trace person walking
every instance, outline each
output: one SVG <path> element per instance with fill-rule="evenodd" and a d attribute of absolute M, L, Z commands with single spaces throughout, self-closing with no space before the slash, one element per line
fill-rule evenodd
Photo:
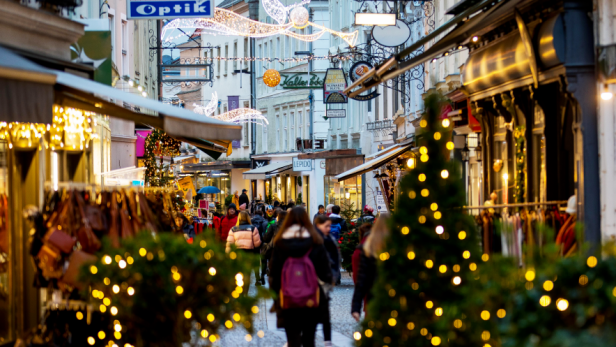
<path fill-rule="evenodd" d="M 246 205 L 246 208 L 248 208 L 250 204 L 250 201 L 247 194 L 247 189 L 243 189 L 241 194 L 238 199 L 239 203 L 240 206 L 244 204 Z"/>
<path fill-rule="evenodd" d="M 265 213 L 264 217 L 269 224 L 272 220 L 275 220 L 274 212 L 275 212 L 273 207 L 271 205 L 267 205 L 266 207 L 265 205 Z"/>
<path fill-rule="evenodd" d="M 358 236 L 360 241 L 359 244 L 354 251 L 352 257 L 352 275 L 354 284 L 358 283 L 357 282 L 357 276 L 359 269 L 360 261 L 363 250 L 363 245 L 366 239 L 370 233 L 371 227 L 372 229 L 373 224 L 369 223 L 363 223 L 358 229 Z"/>
<path fill-rule="evenodd" d="M 362 225 L 366 223 L 372 224 L 375 222 L 376 218 L 373 214 L 374 210 L 371 206 L 367 205 L 365 205 L 363 209 L 362 213 L 360 217 L 357 221 L 357 225 Z"/>
<path fill-rule="evenodd" d="M 288 347 L 314 347 L 316 330 L 319 319 L 328 306 L 322 289 L 318 282 L 333 283 L 331 269 L 327 252 L 323 244 L 323 239 L 313 226 L 305 210 L 300 207 L 295 207 L 289 212 L 274 239 L 274 246 L 271 265 L 270 289 L 279 294 L 275 302 L 277 317 L 277 325 L 284 328 L 287 336 Z"/>
<path fill-rule="evenodd" d="M 322 215 L 318 215 L 315 219 L 314 225 L 316 229 L 324 239 L 324 245 L 327 251 L 329 257 L 330 265 L 334 282 L 337 283 L 340 279 L 341 274 L 340 270 L 341 266 L 340 261 L 340 254 L 336 243 L 330 235 L 331 220 L 324 214 Z M 329 306 L 329 300 L 331 291 L 333 291 L 333 286 L 329 285 L 324 285 L 324 289 L 326 289 L 326 296 L 328 300 L 327 309 L 322 312 L 320 321 L 323 325 L 324 345 L 327 347 L 332 346 L 331 337 L 331 326 Z"/>
<path fill-rule="evenodd" d="M 234 245 L 240 250 L 252 253 L 256 253 L 262 242 L 258 228 L 252 224 L 250 216 L 247 211 L 241 211 L 239 214 L 238 225 L 231 228 L 227 239 L 225 252 L 229 253 L 231 250 L 231 246 Z M 246 295 L 249 289 L 251 272 L 255 272 L 255 285 L 260 286 L 261 284 L 261 280 L 259 274 L 259 267 L 258 262 L 254 264 L 251 264 L 252 271 L 249 271 L 248 274 L 244 274 L 244 284 L 243 291 Z"/>
<path fill-rule="evenodd" d="M 263 239 L 264 245 L 262 246 L 262 250 L 261 254 L 267 268 L 264 270 L 268 275 L 271 273 L 267 263 L 271 260 L 273 251 L 273 240 L 278 232 L 283 222 L 287 215 L 287 210 L 283 211 L 281 208 L 277 208 L 274 214 L 275 218 L 268 226 L 266 233 Z"/>
<path fill-rule="evenodd" d="M 331 215 L 333 206 L 335 205 L 331 204 L 328 204 L 326 207 L 326 213 L 328 217 Z"/>
<path fill-rule="evenodd" d="M 219 228 L 217 230 L 216 235 L 218 240 L 222 242 L 226 242 L 229 232 L 231 228 L 237 225 L 238 214 L 236 205 L 232 202 L 228 207 L 226 216 L 221 219 Z"/>
<path fill-rule="evenodd" d="M 352 304 L 351 313 L 355 320 L 359 322 L 361 315 L 362 302 L 368 303 L 371 298 L 371 291 L 377 275 L 376 270 L 376 258 L 383 250 L 385 246 L 385 239 L 389 236 L 389 231 L 386 218 L 380 217 L 373 226 L 369 235 L 363 245 L 362 249 L 356 283 L 352 299 Z"/>
<path fill-rule="evenodd" d="M 267 220 L 263 216 L 263 210 L 257 209 L 252 219 L 252 224 L 258 228 L 261 240 L 263 240 L 268 224 Z M 260 285 L 265 285 L 265 278 L 264 276 L 266 271 L 265 269 L 266 265 L 261 257 L 260 264 L 261 268 Z M 257 253 L 260 253 L 260 251 L 263 246 L 263 244 L 258 248 Z"/>
<path fill-rule="evenodd" d="M 341 207 L 337 205 L 335 205 L 331 208 L 332 212 L 329 216 L 332 222 L 331 229 L 330 233 L 336 242 L 339 240 L 341 234 L 348 231 L 348 227 L 345 219 L 340 216 Z"/>
<path fill-rule="evenodd" d="M 318 212 L 314 215 L 313 220 L 313 224 L 315 219 L 319 216 L 323 216 L 327 217 L 327 215 L 325 211 L 325 207 L 323 205 L 319 205 L 318 208 Z"/>

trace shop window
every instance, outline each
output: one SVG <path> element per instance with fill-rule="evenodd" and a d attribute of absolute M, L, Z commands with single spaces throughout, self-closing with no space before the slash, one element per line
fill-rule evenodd
<path fill-rule="evenodd" d="M 338 205 L 342 207 L 353 205 L 353 209 L 359 209 L 362 205 L 362 194 L 361 187 L 362 185 L 361 176 L 354 177 L 343 181 L 337 182 L 334 181 L 333 177 L 327 176 L 324 179 L 324 188 L 325 198 L 324 205 L 331 204 Z"/>

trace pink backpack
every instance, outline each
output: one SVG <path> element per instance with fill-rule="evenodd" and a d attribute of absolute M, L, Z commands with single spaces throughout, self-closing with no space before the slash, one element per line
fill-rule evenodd
<path fill-rule="evenodd" d="M 282 270 L 280 296 L 280 304 L 283 309 L 296 308 L 317 308 L 319 305 L 319 287 L 318 280 L 314 266 L 309 258 L 312 248 L 303 256 L 298 258 L 290 257 L 286 260 Z"/>

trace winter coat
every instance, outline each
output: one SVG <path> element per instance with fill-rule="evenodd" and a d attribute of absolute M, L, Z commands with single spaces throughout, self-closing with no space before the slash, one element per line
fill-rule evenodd
<path fill-rule="evenodd" d="M 267 222 L 263 217 L 259 215 L 255 215 L 251 220 L 252 224 L 258 228 L 260 236 L 263 238 L 265 234 L 267 226 Z"/>
<path fill-rule="evenodd" d="M 274 224 L 269 224 L 269 225 L 263 238 L 263 243 L 261 251 L 262 259 L 268 260 L 272 258 L 273 244 L 273 240 L 279 229 L 281 225 L 281 222 L 277 222 L 274 218 L 273 220 Z"/>
<path fill-rule="evenodd" d="M 220 228 L 221 224 L 221 218 L 216 216 L 213 216 L 212 219 L 212 227 L 215 231 L 217 235 Z"/>
<path fill-rule="evenodd" d="M 237 206 L 241 206 L 242 204 L 246 204 L 246 208 L 248 208 L 249 204 L 250 204 L 249 199 L 246 193 L 242 193 L 239 197 L 238 202 L 239 200 L 239 205 Z"/>
<path fill-rule="evenodd" d="M 324 245 L 327 251 L 330 260 L 330 264 L 334 281 L 337 283 L 341 276 L 340 267 L 341 269 L 341 258 L 337 244 L 337 243 L 330 235 L 326 236 L 317 228 L 316 229 L 323 238 L 324 240 Z"/>
<path fill-rule="evenodd" d="M 228 235 L 226 246 L 226 252 L 229 252 L 231 249 L 231 245 L 235 245 L 237 248 L 247 250 L 254 250 L 258 248 L 261 244 L 261 238 L 259 234 L 258 228 L 253 225 L 245 224 L 241 224 L 243 225 L 236 226 L 231 229 Z"/>
<path fill-rule="evenodd" d="M 345 219 L 341 218 L 341 216 L 333 213 L 328 217 L 331 219 L 332 225 L 336 224 L 340 224 L 341 229 L 340 231 L 340 235 L 338 236 L 341 236 L 349 230 Z"/>
<path fill-rule="evenodd" d="M 352 300 L 352 308 L 351 312 L 361 313 L 362 301 L 368 302 L 371 298 L 371 291 L 376 278 L 376 259 L 372 257 L 368 257 L 363 250 L 360 254 L 360 259 L 356 282 Z"/>
<path fill-rule="evenodd" d="M 286 260 L 290 257 L 300 257 L 310 251 L 309 259 L 312 261 L 318 278 L 325 283 L 333 283 L 333 280 L 328 256 L 324 245 L 315 245 L 307 229 L 301 228 L 297 225 L 294 225 L 283 231 L 282 239 L 274 246 L 272 258 L 270 262 L 271 270 L 269 278 L 270 284 L 270 289 L 279 294 L 281 287 L 281 280 L 283 267 Z M 277 318 L 277 326 L 280 328 L 284 327 L 286 321 L 317 321 L 328 308 L 328 302 L 322 288 L 320 288 L 320 300 L 318 309 L 310 308 L 299 308 L 282 310 L 277 299 L 274 305 L 276 310 Z"/>
<path fill-rule="evenodd" d="M 229 207 L 226 216 L 222 218 L 219 229 L 217 231 L 217 239 L 223 242 L 227 240 L 229 232 L 233 227 L 237 225 L 238 213 L 232 215 L 228 214 L 230 209 L 236 209 L 235 204 L 231 203 Z"/>
<path fill-rule="evenodd" d="M 357 277 L 359 270 L 361 255 L 363 252 L 363 245 L 365 242 L 369 234 L 369 231 L 362 239 L 359 244 L 354 251 L 353 255 L 352 256 L 352 275 L 354 284 L 358 283 L 357 282 Z"/>

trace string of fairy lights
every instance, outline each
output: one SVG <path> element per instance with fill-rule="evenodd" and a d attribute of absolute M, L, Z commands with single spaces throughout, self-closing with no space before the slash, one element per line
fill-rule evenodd
<path fill-rule="evenodd" d="M 227 61 L 250 62 L 254 61 L 269 62 L 275 62 L 277 61 L 282 63 L 289 62 L 301 62 L 321 60 L 330 60 L 334 58 L 344 61 L 352 60 L 355 55 L 358 55 L 354 53 L 342 53 L 340 54 L 333 54 L 321 56 L 304 57 L 294 58 L 279 58 L 257 57 L 208 57 L 194 58 L 194 64 L 210 63 L 216 61 Z"/>

